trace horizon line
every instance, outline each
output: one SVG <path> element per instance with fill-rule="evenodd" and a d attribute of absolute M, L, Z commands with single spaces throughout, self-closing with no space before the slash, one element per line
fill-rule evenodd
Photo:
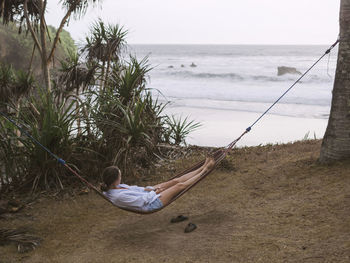
<path fill-rule="evenodd" d="M 323 46 L 332 45 L 333 43 L 334 42 L 330 43 L 322 43 L 314 44 L 316 43 L 311 44 L 301 43 L 292 43 L 288 44 L 284 43 L 283 44 L 271 43 L 263 43 L 261 44 L 257 43 L 251 44 L 253 43 L 127 43 L 130 45 L 224 45 L 243 45 L 258 46 L 256 45 L 263 46 Z"/>

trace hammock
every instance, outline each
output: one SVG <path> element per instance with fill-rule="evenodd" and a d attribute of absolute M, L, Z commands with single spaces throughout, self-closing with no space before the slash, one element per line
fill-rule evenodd
<path fill-rule="evenodd" d="M 139 214 L 151 214 L 159 211 L 173 202 L 179 198 L 183 195 L 202 180 L 213 171 L 218 164 L 225 158 L 227 154 L 244 135 L 250 131 L 248 128 L 242 135 L 232 142 L 226 147 L 218 150 L 211 155 L 215 162 L 215 165 L 209 170 L 208 170 L 200 177 L 194 182 L 186 188 L 173 197 L 170 202 L 158 209 L 153 210 L 149 211 L 145 211 L 119 206 L 114 203 L 109 199 L 96 187 L 90 183 L 84 178 L 81 176 L 73 169 L 65 163 L 62 164 L 75 175 L 84 183 L 89 187 L 94 190 L 97 194 L 110 203 L 115 206 L 123 210 Z M 189 168 L 170 178 L 170 180 L 181 177 L 183 175 L 198 169 L 204 164 L 205 160 L 202 160 L 195 164 Z"/>
<path fill-rule="evenodd" d="M 142 211 L 130 208 L 121 207 L 116 205 L 110 200 L 97 188 L 80 175 L 73 169 L 62 159 L 57 156 L 53 153 L 46 147 L 33 137 L 24 129 L 21 127 L 14 121 L 8 117 L 5 113 L 1 112 L 0 113 L 3 117 L 13 124 L 23 133 L 27 136 L 35 143 L 47 152 L 61 164 L 63 165 L 76 176 L 84 183 L 92 189 L 100 196 L 110 203 L 117 207 L 126 211 L 132 212 L 140 214 L 149 214 L 154 213 L 162 209 L 179 198 L 202 180 L 213 171 L 218 164 L 225 158 L 227 154 L 245 134 L 249 132 L 252 128 L 263 116 L 269 112 L 271 108 L 276 105 L 303 77 L 326 55 L 338 44 L 340 40 L 338 38 L 337 41 L 328 48 L 322 56 L 307 70 L 278 98 L 275 102 L 250 125 L 238 138 L 225 147 L 216 151 L 213 155 L 215 161 L 215 165 L 192 184 L 180 192 L 175 196 L 172 199 L 169 203 L 156 210 L 148 211 Z M 177 178 L 185 174 L 195 170 L 202 166 L 206 161 L 202 160 L 186 170 L 182 172 L 171 178 L 172 179 Z"/>
<path fill-rule="evenodd" d="M 159 211 L 173 202 L 179 198 L 183 195 L 212 172 L 220 161 L 224 159 L 226 155 L 226 151 L 224 150 L 217 150 L 213 155 L 213 157 L 215 161 L 215 166 L 202 175 L 201 177 L 192 184 L 180 192 L 175 196 L 174 196 L 168 204 L 162 206 L 161 208 L 149 211 L 144 211 L 136 209 L 119 206 L 114 203 L 103 194 L 98 188 L 91 184 L 77 173 L 71 167 L 66 164 L 64 165 L 83 182 L 96 192 L 97 194 L 110 203 L 115 206 L 123 210 L 139 214 L 149 214 L 154 213 Z M 195 164 L 186 170 L 172 177 L 170 180 L 177 178 L 187 173 L 195 170 L 202 166 L 204 164 L 204 160 L 201 161 Z"/>

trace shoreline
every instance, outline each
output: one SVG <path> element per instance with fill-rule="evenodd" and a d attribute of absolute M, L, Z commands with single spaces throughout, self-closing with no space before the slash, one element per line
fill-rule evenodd
<path fill-rule="evenodd" d="M 188 116 L 189 120 L 202 123 L 201 127 L 189 134 L 186 141 L 189 145 L 193 145 L 205 147 L 221 147 L 228 144 L 242 134 L 246 128 L 254 122 L 260 115 L 260 113 L 249 112 L 243 111 L 225 110 L 184 107 L 168 107 L 165 111 L 166 114 L 174 115 L 177 117 L 184 117 Z M 288 143 L 303 140 L 308 133 L 308 139 L 321 139 L 325 132 L 328 123 L 328 119 L 323 119 L 283 116 L 271 114 L 267 114 L 264 118 L 252 128 L 251 132 L 242 138 L 237 144 L 238 147 L 251 146 L 256 146 L 268 144 L 275 144 Z"/>

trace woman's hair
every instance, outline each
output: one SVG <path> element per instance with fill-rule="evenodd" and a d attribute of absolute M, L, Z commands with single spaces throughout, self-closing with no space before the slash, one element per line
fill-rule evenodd
<path fill-rule="evenodd" d="M 101 186 L 101 191 L 105 191 L 104 192 L 109 190 L 111 185 L 118 179 L 120 178 L 121 174 L 120 169 L 116 166 L 112 166 L 105 168 L 102 175 L 103 180 L 103 184 Z"/>

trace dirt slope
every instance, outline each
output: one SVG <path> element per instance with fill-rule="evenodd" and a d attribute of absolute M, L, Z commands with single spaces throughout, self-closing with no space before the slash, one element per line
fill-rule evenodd
<path fill-rule="evenodd" d="M 0 220 L 0 227 L 30 226 L 34 233 L 44 238 L 43 244 L 34 251 L 24 254 L 18 254 L 14 246 L 0 247 L 0 262 L 245 262 L 350 262 L 350 162 L 342 162 L 328 166 L 318 165 L 317 160 L 320 145 L 320 141 L 309 141 L 292 144 L 239 149 L 234 151 L 223 165 L 187 194 L 173 204 L 158 213 L 145 216 L 132 214 L 116 209 L 93 193 L 59 201 L 44 198 L 17 214 L 12 219 Z M 169 220 L 180 213 L 189 216 L 191 220 L 172 225 Z M 196 223 L 198 227 L 195 231 L 187 234 L 183 232 L 187 222 Z M 178 170 L 199 158 L 199 155 L 192 160 L 177 161 Z M 158 178 L 164 177 L 161 170 Z"/>

